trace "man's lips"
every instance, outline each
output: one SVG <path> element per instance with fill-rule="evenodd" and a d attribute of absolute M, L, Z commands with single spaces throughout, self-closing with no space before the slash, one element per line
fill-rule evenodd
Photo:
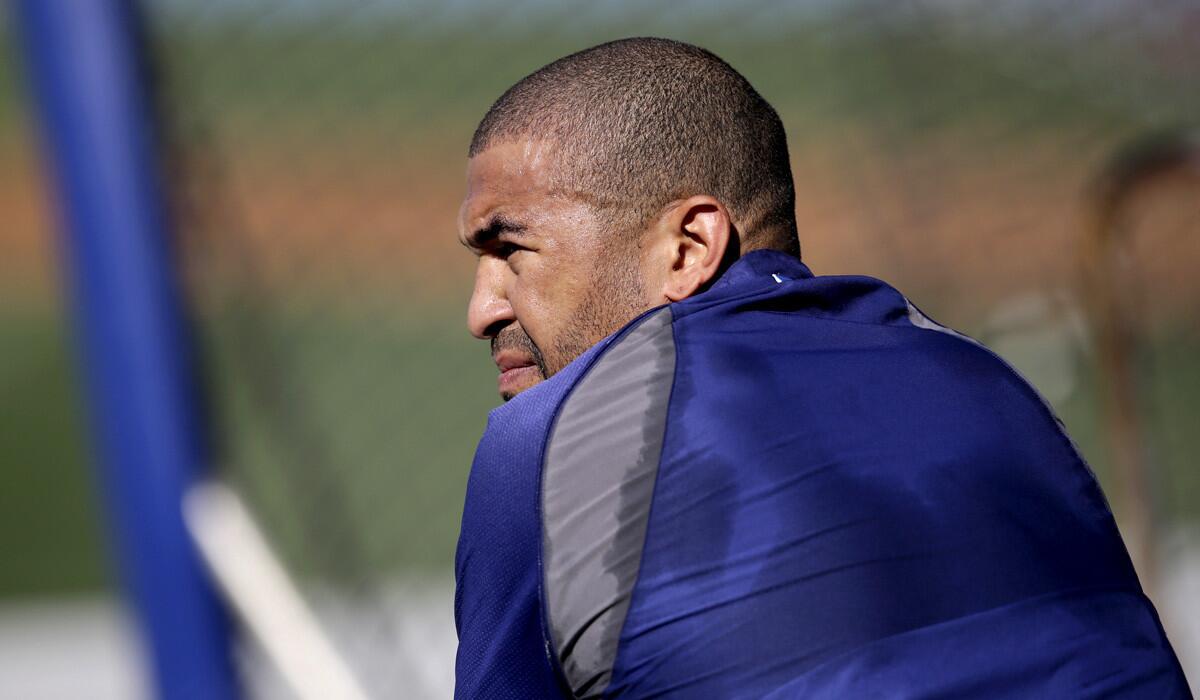
<path fill-rule="evenodd" d="M 536 362 L 526 354 L 509 351 L 503 351 L 493 356 L 493 361 L 499 369 L 501 373 L 516 369 L 535 366 Z"/>
<path fill-rule="evenodd" d="M 532 358 L 521 353 L 507 352 L 501 352 L 492 358 L 500 371 L 500 375 L 498 379 L 498 389 L 502 394 L 513 393 L 522 388 L 522 384 L 537 377 L 538 368 Z"/>

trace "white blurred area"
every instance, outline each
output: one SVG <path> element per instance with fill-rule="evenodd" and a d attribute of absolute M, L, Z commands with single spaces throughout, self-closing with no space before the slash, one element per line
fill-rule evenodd
<path fill-rule="evenodd" d="M 0 610 L 0 698 L 7 700 L 72 700 L 91 697 L 97 700 L 124 700 L 149 697 L 142 676 L 137 642 L 125 612 L 109 598 L 79 598 L 4 605 Z"/>
<path fill-rule="evenodd" d="M 144 675 L 141 648 L 124 607 L 110 598 L 56 600 L 0 607 L 0 700 L 138 700 L 152 697 Z M 400 697 L 413 700 L 446 700 L 452 696 L 454 655 L 456 648 L 451 587 L 422 582 L 397 585 L 387 596 L 386 610 L 327 599 L 316 604 L 316 613 L 335 644 L 340 644 L 361 682 L 377 697 Z M 291 700 L 294 696 L 258 649 L 248 644 L 240 651 L 238 661 L 251 700 Z M 400 642 L 372 647 L 348 641 L 362 637 L 362 631 L 385 623 Z"/>
<path fill-rule="evenodd" d="M 1175 649 L 1194 694 L 1200 693 L 1200 527 L 1178 531 L 1168 538 L 1161 550 L 1162 563 L 1165 575 L 1155 602 L 1167 633 Z"/>

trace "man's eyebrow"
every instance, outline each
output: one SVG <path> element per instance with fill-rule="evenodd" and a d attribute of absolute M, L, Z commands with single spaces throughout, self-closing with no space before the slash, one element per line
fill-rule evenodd
<path fill-rule="evenodd" d="M 474 249 L 482 248 L 503 234 L 521 235 L 526 231 L 526 226 L 501 214 L 494 214 L 485 225 L 471 232 L 462 243 L 468 247 Z"/>

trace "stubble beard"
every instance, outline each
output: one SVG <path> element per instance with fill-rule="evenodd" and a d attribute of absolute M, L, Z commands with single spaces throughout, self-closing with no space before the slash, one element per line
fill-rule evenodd
<path fill-rule="evenodd" d="M 629 260 L 630 264 L 619 269 L 598 265 L 596 277 L 572 315 L 572 319 L 548 345 L 549 353 L 544 353 L 523 328 L 516 324 L 504 328 L 492 340 L 492 356 L 503 350 L 513 350 L 527 354 L 537 368 L 541 380 L 548 379 L 601 340 L 617 330 L 649 308 L 642 299 L 644 295 L 637 255 L 630 256 L 628 251 L 606 251 L 602 257 Z M 515 395 L 506 392 L 501 395 L 504 401 L 510 401 Z"/>
<path fill-rule="evenodd" d="M 574 311 L 572 322 L 560 332 L 551 344 L 550 370 L 553 375 L 604 338 L 622 327 L 645 310 L 643 284 L 640 266 L 640 251 L 634 238 L 617 235 L 608 239 L 607 243 L 601 246 L 596 258 L 595 273 L 586 293 Z"/>

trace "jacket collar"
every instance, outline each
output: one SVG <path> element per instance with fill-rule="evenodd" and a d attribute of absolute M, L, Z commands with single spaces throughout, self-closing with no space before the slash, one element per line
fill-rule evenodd
<path fill-rule="evenodd" d="M 744 255 L 733 264 L 708 291 L 719 296 L 738 288 L 769 283 L 780 283 L 791 280 L 810 278 L 814 275 L 805 264 L 792 255 L 777 250 L 756 250 Z"/>

